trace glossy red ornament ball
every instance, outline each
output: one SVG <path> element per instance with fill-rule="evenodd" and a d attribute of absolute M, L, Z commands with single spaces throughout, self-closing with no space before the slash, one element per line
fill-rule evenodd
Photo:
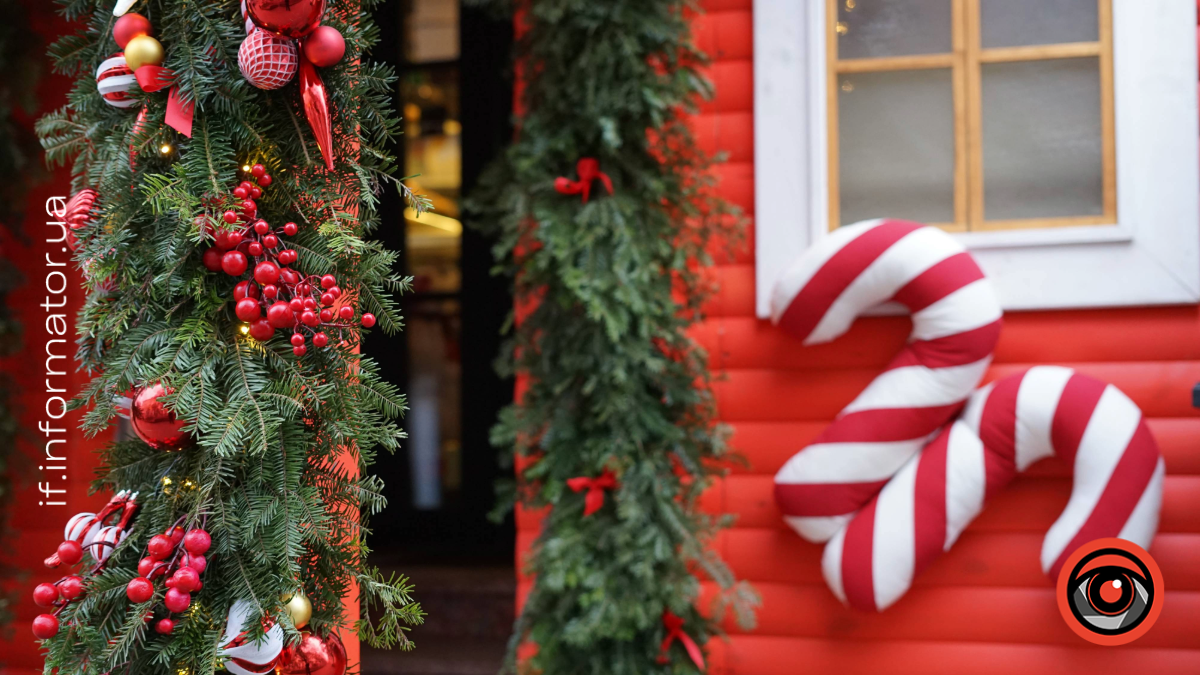
<path fill-rule="evenodd" d="M 251 298 L 244 298 L 236 303 L 235 309 L 235 313 L 238 318 L 245 322 L 251 322 L 261 317 L 261 309 L 258 301 Z"/>
<path fill-rule="evenodd" d="M 74 565 L 80 562 L 83 556 L 83 550 L 81 545 L 75 541 L 68 540 L 61 543 L 58 547 L 56 552 L 58 557 L 61 562 L 67 565 Z"/>
<path fill-rule="evenodd" d="M 296 44 L 291 40 L 284 39 L 257 28 L 245 37 L 238 51 L 238 66 L 245 79 L 255 87 L 265 90 L 275 90 L 284 86 L 294 78 L 299 68 L 299 58 Z"/>
<path fill-rule="evenodd" d="M 132 38 L 141 35 L 152 35 L 153 28 L 149 20 L 137 13 L 130 12 L 118 18 L 113 27 L 113 38 L 119 48 L 124 49 Z"/>
<path fill-rule="evenodd" d="M 163 535 L 155 535 L 149 541 L 147 545 L 147 551 L 150 557 L 157 561 L 165 560 L 168 557 L 175 551 L 176 546 L 170 537 Z"/>
<path fill-rule="evenodd" d="M 259 341 L 267 341 L 274 335 L 274 328 L 265 317 L 258 320 L 253 322 L 252 321 L 249 331 L 250 336 Z"/>
<path fill-rule="evenodd" d="M 328 344 L 328 337 L 325 333 L 321 332 L 314 335 L 312 341 L 314 346 L 319 348 L 324 347 Z"/>
<path fill-rule="evenodd" d="M 363 327 L 370 328 L 374 326 L 376 322 L 376 318 L 373 314 L 369 313 L 363 313 L 361 320 L 361 324 Z"/>
<path fill-rule="evenodd" d="M 174 587 L 184 592 L 192 592 L 196 590 L 197 585 L 200 581 L 199 575 L 192 567 L 181 567 L 171 576 L 174 583 Z"/>
<path fill-rule="evenodd" d="M 262 220 L 257 220 L 253 226 L 256 233 L 260 235 L 266 235 L 270 230 L 270 226 L 266 221 Z"/>
<path fill-rule="evenodd" d="M 58 584 L 58 590 L 63 599 L 68 600 L 73 600 L 83 594 L 83 581 L 81 577 L 73 575 L 65 578 Z"/>
<path fill-rule="evenodd" d="M 298 225 L 293 222 L 289 222 L 284 225 L 283 229 L 284 233 L 288 236 L 295 236 L 298 231 Z"/>
<path fill-rule="evenodd" d="M 345 675 L 347 667 L 347 657 L 345 648 L 340 639 L 332 633 L 324 639 L 312 633 L 304 633 L 299 642 L 285 647 L 277 662 L 276 671 L 277 675 Z"/>
<path fill-rule="evenodd" d="M 154 594 L 154 588 L 152 582 L 148 579 L 144 577 L 138 577 L 131 580 L 127 585 L 127 596 L 130 601 L 136 604 L 144 603 L 152 598 Z"/>
<path fill-rule="evenodd" d="M 214 272 L 221 271 L 221 261 L 223 253 L 220 248 L 215 246 L 206 249 L 202 255 L 202 264 L 209 270 Z"/>
<path fill-rule="evenodd" d="M 175 622 L 169 618 L 164 618 L 155 623 L 155 631 L 160 634 L 165 635 L 171 634 L 175 626 Z"/>
<path fill-rule="evenodd" d="M 246 255 L 240 251 L 234 250 L 226 252 L 222 258 L 222 268 L 225 273 L 231 276 L 239 276 L 245 272 L 248 266 L 248 261 Z"/>
<path fill-rule="evenodd" d="M 320 24 L 326 9 L 326 0 L 288 0 L 284 2 L 277 0 L 246 0 L 247 13 L 255 25 L 280 37 L 294 39 L 302 38 L 315 30 Z"/>
<path fill-rule="evenodd" d="M 210 549 L 211 545 L 211 536 L 204 529 L 193 529 L 186 534 L 183 541 L 184 548 L 190 553 L 196 555 L 202 555 Z"/>
<path fill-rule="evenodd" d="M 36 605 L 43 607 L 51 607 L 59 599 L 60 595 L 58 589 L 55 585 L 48 583 L 42 583 L 35 587 L 33 594 L 33 599 Z"/>
<path fill-rule="evenodd" d="M 335 276 L 334 275 L 328 274 L 322 276 L 320 282 L 323 289 L 328 289 L 336 285 L 337 282 Z"/>
<path fill-rule="evenodd" d="M 280 277 L 280 268 L 276 263 L 269 261 L 262 261 L 254 268 L 254 277 L 257 282 L 264 285 L 277 283 Z"/>
<path fill-rule="evenodd" d="M 186 563 L 188 567 L 194 570 L 199 574 L 203 573 L 207 565 L 206 557 L 202 555 L 195 555 L 189 554 L 186 559 Z M 199 591 L 199 586 L 195 589 Z"/>
<path fill-rule="evenodd" d="M 305 355 L 307 350 L 305 346 L 299 346 L 293 347 L 293 351 L 294 355 L 299 357 Z"/>
<path fill-rule="evenodd" d="M 234 286 L 234 299 L 239 301 L 245 298 L 255 298 L 259 297 L 260 291 L 259 287 L 249 280 L 243 280 Z M 182 537 L 182 528 L 175 528 L 181 532 L 180 537 Z"/>
<path fill-rule="evenodd" d="M 338 310 L 338 314 L 340 318 L 344 320 L 348 320 L 352 318 L 354 314 L 354 308 L 348 305 L 344 305 Z"/>
<path fill-rule="evenodd" d="M 320 26 L 313 31 L 303 42 L 301 47 L 307 59 L 314 65 L 318 67 L 330 67 L 341 61 L 344 56 L 346 49 L 345 40 L 341 33 L 331 26 Z"/>
<path fill-rule="evenodd" d="M 281 300 L 267 308 L 267 319 L 274 328 L 289 328 L 296 324 L 296 314 L 289 305 Z"/>
<path fill-rule="evenodd" d="M 48 614 L 41 614 L 34 619 L 32 625 L 32 629 L 35 636 L 40 639 L 48 639 L 53 637 L 58 633 L 59 627 L 59 621 L 55 616 Z"/>
<path fill-rule="evenodd" d="M 174 413 L 168 410 L 159 398 L 168 393 L 161 384 L 154 384 L 140 390 L 135 397 L 131 409 L 131 425 L 136 435 L 153 448 L 160 450 L 177 450 L 190 443 L 190 436 L 182 430 L 185 423 L 177 419 Z"/>
<path fill-rule="evenodd" d="M 170 612 L 179 613 L 186 611 L 190 605 L 191 601 L 191 594 L 176 588 L 171 588 L 166 591 L 164 598 L 164 604 Z"/>
<path fill-rule="evenodd" d="M 305 339 L 303 335 L 299 333 L 294 333 L 290 339 L 290 343 L 295 347 L 304 346 L 305 342 Z"/>

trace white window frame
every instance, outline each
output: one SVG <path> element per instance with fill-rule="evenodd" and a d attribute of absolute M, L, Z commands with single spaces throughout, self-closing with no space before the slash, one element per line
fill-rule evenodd
<path fill-rule="evenodd" d="M 1198 107 L 1196 3 L 1182 0 L 1113 0 L 1114 87 L 1116 132 L 1117 222 L 1111 225 L 958 233 L 996 287 L 1003 307 L 1010 310 L 1200 303 L 1200 113 Z M 826 132 L 825 0 L 754 0 L 756 312 L 761 319 L 769 316 L 772 285 L 810 244 L 828 233 L 828 166 Z"/>

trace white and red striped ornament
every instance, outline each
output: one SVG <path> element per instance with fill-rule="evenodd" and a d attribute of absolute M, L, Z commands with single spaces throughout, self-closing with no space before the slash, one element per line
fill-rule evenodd
<path fill-rule="evenodd" d="M 903 596 L 919 573 L 950 547 L 992 496 L 1035 461 L 1055 453 L 1075 470 L 1070 502 L 1044 539 L 1040 564 L 1054 578 L 1068 555 L 1082 544 L 1103 537 L 1120 537 L 1147 548 L 1157 529 L 1165 465 L 1138 407 L 1116 388 L 1062 367 L 1039 366 L 989 385 L 971 394 L 960 417 L 957 413 L 967 370 L 977 383 L 983 371 L 974 369 L 982 352 L 985 368 L 999 330 L 999 311 L 976 264 L 942 231 L 899 221 L 871 221 L 841 228 L 801 257 L 775 289 L 774 319 L 812 343 L 829 340 L 845 331 L 860 312 L 890 298 L 913 311 L 913 341 L 819 439 L 788 462 L 776 477 L 776 496 L 790 524 L 813 541 L 829 540 L 821 564 L 828 585 L 842 601 L 857 608 L 883 610 Z M 941 424 L 933 424 L 941 406 L 950 406 Z M 919 455 L 910 448 L 918 440 Z M 865 398 L 872 404 L 855 406 Z"/>
<path fill-rule="evenodd" d="M 246 34 L 251 33 L 256 27 L 252 19 L 250 18 L 246 2 L 246 0 L 241 0 L 241 14 L 244 22 L 244 26 Z"/>
<path fill-rule="evenodd" d="M 75 193 L 67 202 L 64 211 L 63 220 L 68 228 L 66 235 L 68 245 L 73 252 L 78 246 L 78 241 L 74 232 L 88 224 L 91 219 L 91 213 L 98 199 L 98 194 L 94 189 L 86 188 Z"/>
<path fill-rule="evenodd" d="M 245 79 L 258 88 L 266 90 L 280 89 L 294 78 L 299 68 L 299 57 L 297 45 L 293 40 L 277 37 L 260 28 L 255 27 L 243 41 L 239 49 L 238 61 L 239 67 Z"/>
<path fill-rule="evenodd" d="M 109 105 L 119 108 L 128 108 L 137 104 L 138 100 L 129 94 L 131 88 L 136 82 L 136 78 L 132 71 L 127 64 L 123 53 L 117 53 L 100 64 L 96 72 L 97 88 L 103 99 Z"/>
<path fill-rule="evenodd" d="M 224 633 L 220 643 L 219 657 L 226 659 L 223 667 L 229 672 L 235 675 L 259 675 L 273 672 L 284 646 L 284 634 L 282 628 L 274 622 L 263 625 L 266 630 L 264 638 L 258 642 L 250 641 L 244 627 L 249 619 L 254 613 L 252 604 L 245 600 L 238 600 L 229 608 Z"/>

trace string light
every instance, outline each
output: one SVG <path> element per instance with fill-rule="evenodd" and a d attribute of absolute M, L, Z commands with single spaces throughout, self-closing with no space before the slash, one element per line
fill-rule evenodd
<path fill-rule="evenodd" d="M 848 24 L 842 21 L 838 21 L 835 28 L 837 35 L 846 35 L 848 32 Z"/>
<path fill-rule="evenodd" d="M 173 149 L 171 145 L 164 143 L 159 149 L 161 154 L 166 155 L 171 153 Z"/>
<path fill-rule="evenodd" d="M 246 323 L 242 323 L 239 329 L 242 334 L 245 335 L 249 334 L 250 328 L 250 324 Z"/>
<path fill-rule="evenodd" d="M 247 164 L 242 166 L 242 170 L 245 174 L 250 172 L 252 167 Z"/>

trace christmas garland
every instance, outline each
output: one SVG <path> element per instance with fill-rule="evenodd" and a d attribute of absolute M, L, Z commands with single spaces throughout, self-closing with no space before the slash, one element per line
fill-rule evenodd
<path fill-rule="evenodd" d="M 745 624 L 750 621 L 754 592 L 736 581 L 709 546 L 721 521 L 701 513 L 697 499 L 719 473 L 727 452 L 722 429 L 716 424 L 705 354 L 687 334 L 710 290 L 704 280 L 710 249 L 732 241 L 739 221 L 715 194 L 708 157 L 697 148 L 686 119 L 709 87 L 699 72 L 704 60 L 691 41 L 689 24 L 696 7 L 683 0 L 532 0 L 520 3 L 518 60 L 523 89 L 516 142 L 484 179 L 473 208 L 499 239 L 495 251 L 500 268 L 515 280 L 518 311 L 504 371 L 522 378 L 520 399 L 504 412 L 492 435 L 498 447 L 514 449 L 519 470 L 514 498 L 527 509 L 547 509 L 541 532 L 525 565 L 534 582 L 515 627 L 508 666 L 527 656 L 529 672 L 631 674 L 692 672 L 706 668 L 700 646 L 718 630 L 714 615 L 697 608 L 700 569 L 719 584 Z"/>
<path fill-rule="evenodd" d="M 408 286 L 390 271 L 398 255 L 365 238 L 379 224 L 378 191 L 398 187 L 419 211 L 425 206 L 389 175 L 394 163 L 386 148 L 399 128 L 391 110 L 392 71 L 362 59 L 378 33 L 369 18 L 375 0 L 235 1 L 141 0 L 58 0 L 65 16 L 83 26 L 51 47 L 55 68 L 76 79 L 66 107 L 41 119 L 39 130 L 49 161 L 72 165 L 74 194 L 64 208 L 69 240 L 87 281 L 88 297 L 79 315 L 77 361 L 94 376 L 74 405 L 85 407 L 84 429 L 95 434 L 126 416 L 137 438 L 116 443 L 103 450 L 94 489 L 112 495 L 101 512 L 79 514 L 65 523 L 63 543 L 46 559 L 50 580 L 36 587 L 33 599 L 46 610 L 32 624 L 46 651 L 46 671 L 81 675 L 129 673 L 345 673 L 349 664 L 338 634 L 353 630 L 372 647 L 412 647 L 403 630 L 422 618 L 405 579 L 386 579 L 366 563 L 367 518 L 383 509 L 382 482 L 366 473 L 377 448 L 395 450 L 403 435 L 395 423 L 406 401 L 356 349 L 366 329 L 397 330 L 401 323 L 390 295 Z M 357 591 L 367 616 L 354 623 L 344 604 Z"/>

